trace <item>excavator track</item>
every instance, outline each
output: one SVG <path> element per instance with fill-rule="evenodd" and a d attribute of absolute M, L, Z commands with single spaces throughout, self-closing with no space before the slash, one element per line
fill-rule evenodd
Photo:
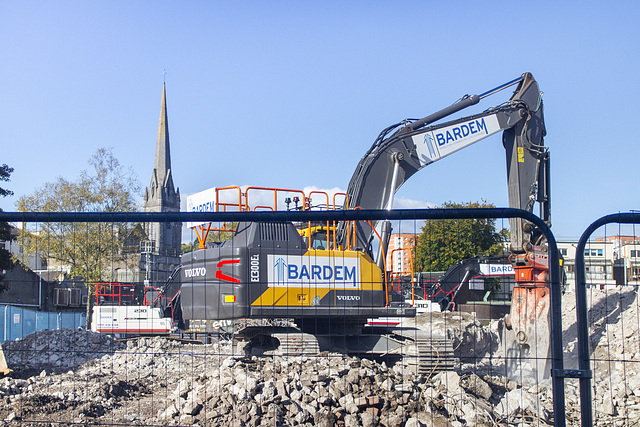
<path fill-rule="evenodd" d="M 305 333 L 294 327 L 280 326 L 249 326 L 237 331 L 234 335 L 234 342 L 237 353 L 241 355 L 275 355 L 298 356 L 316 356 L 320 352 L 320 348 L 317 338 L 311 334 Z"/>
<path fill-rule="evenodd" d="M 432 334 L 426 331 L 411 329 L 394 330 L 395 333 L 409 339 L 412 343 L 405 346 L 403 356 L 403 365 L 415 373 L 423 375 L 430 375 L 436 372 L 444 371 L 453 369 L 456 363 L 452 342 L 443 334 Z"/>
<path fill-rule="evenodd" d="M 279 346 L 276 354 L 283 355 L 300 356 L 304 355 L 309 356 L 316 356 L 320 353 L 318 340 L 313 335 L 301 332 L 296 332 L 294 333 L 277 333 L 272 335 L 279 341 Z"/>
<path fill-rule="evenodd" d="M 315 334 L 306 333 L 294 327 L 280 327 L 250 326 L 236 332 L 234 336 L 236 352 L 241 355 L 317 356 L 324 351 L 337 352 L 360 357 L 388 360 L 392 363 L 400 363 L 409 370 L 420 375 L 430 375 L 436 372 L 453 369 L 456 362 L 452 342 L 443 334 L 436 334 L 413 328 L 405 328 L 365 327 L 359 335 L 349 336 L 337 334 Z"/>
<path fill-rule="evenodd" d="M 418 350 L 418 358 L 417 373 L 427 375 L 436 372 L 450 370 L 455 366 L 455 360 L 453 348 L 451 341 L 445 338 L 433 338 L 429 339 L 418 339 L 416 346 Z"/>

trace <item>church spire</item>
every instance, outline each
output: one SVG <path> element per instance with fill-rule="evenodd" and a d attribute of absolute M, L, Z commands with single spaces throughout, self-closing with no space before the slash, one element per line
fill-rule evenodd
<path fill-rule="evenodd" d="M 166 105 L 166 85 L 163 83 L 160 117 L 159 121 L 154 166 L 150 186 L 145 189 L 143 201 L 143 212 L 180 212 L 180 192 L 174 186 L 171 167 L 170 148 L 168 124 L 168 115 Z M 149 240 L 154 242 L 154 253 L 175 258 L 169 264 L 179 265 L 179 258 L 181 247 L 181 223 L 146 223 L 145 228 Z M 166 279 L 171 271 L 156 277 Z M 170 267 L 164 263 L 152 268 Z"/>
<path fill-rule="evenodd" d="M 166 104 L 166 84 L 163 82 L 163 88 L 161 104 L 161 109 L 159 121 L 157 140 L 154 169 L 160 186 L 167 187 L 173 187 L 173 183 L 171 177 L 171 163 L 170 150 L 169 135 L 168 120 Z"/>

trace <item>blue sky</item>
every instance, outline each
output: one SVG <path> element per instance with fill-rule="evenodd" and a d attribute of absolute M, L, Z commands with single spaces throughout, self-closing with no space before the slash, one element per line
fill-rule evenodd
<path fill-rule="evenodd" d="M 382 129 L 407 117 L 420 118 L 449 105 L 463 95 L 483 92 L 531 71 L 544 92 L 547 138 L 551 153 L 553 230 L 558 238 L 577 238 L 590 223 L 604 214 L 640 209 L 636 101 L 640 98 L 638 46 L 640 42 L 640 7 L 637 2 L 471 2 L 294 1 L 184 2 L 156 1 L 4 1 L 0 5 L 0 162 L 15 168 L 11 181 L 1 185 L 15 192 L 15 196 L 0 200 L 0 208 L 13 212 L 17 198 L 60 176 L 74 180 L 98 148 L 110 146 L 123 165 L 133 167 L 144 187 L 150 182 L 165 69 L 174 180 L 183 196 L 217 186 L 242 185 L 296 188 L 346 188 L 357 163 Z M 500 137 L 496 135 L 424 169 L 399 190 L 400 206 L 486 200 L 500 206 L 507 206 L 506 166 Z M 464 115 L 504 102 L 510 91 L 483 100 L 478 109 L 464 111 Z"/>

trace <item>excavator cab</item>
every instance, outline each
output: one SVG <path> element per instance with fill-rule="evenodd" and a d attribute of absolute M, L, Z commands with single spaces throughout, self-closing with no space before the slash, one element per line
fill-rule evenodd
<path fill-rule="evenodd" d="M 299 229 L 299 233 L 303 238 L 309 249 L 319 250 L 334 249 L 333 238 L 335 231 L 335 227 L 328 227 L 325 225 L 308 225 L 310 226 Z"/>

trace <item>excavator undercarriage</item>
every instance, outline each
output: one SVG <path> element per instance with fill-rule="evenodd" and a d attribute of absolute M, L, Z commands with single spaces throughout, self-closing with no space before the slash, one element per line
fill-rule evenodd
<path fill-rule="evenodd" d="M 429 332 L 411 327 L 398 327 L 364 326 L 355 333 L 344 334 L 339 331 L 325 332 L 304 332 L 293 323 L 289 326 L 249 326 L 237 331 L 234 336 L 235 354 L 246 355 L 317 356 L 323 353 L 337 353 L 383 360 L 392 363 L 400 362 L 405 367 L 415 373 L 428 375 L 438 371 L 452 369 L 455 363 L 453 347 L 450 339 L 442 332 Z"/>

